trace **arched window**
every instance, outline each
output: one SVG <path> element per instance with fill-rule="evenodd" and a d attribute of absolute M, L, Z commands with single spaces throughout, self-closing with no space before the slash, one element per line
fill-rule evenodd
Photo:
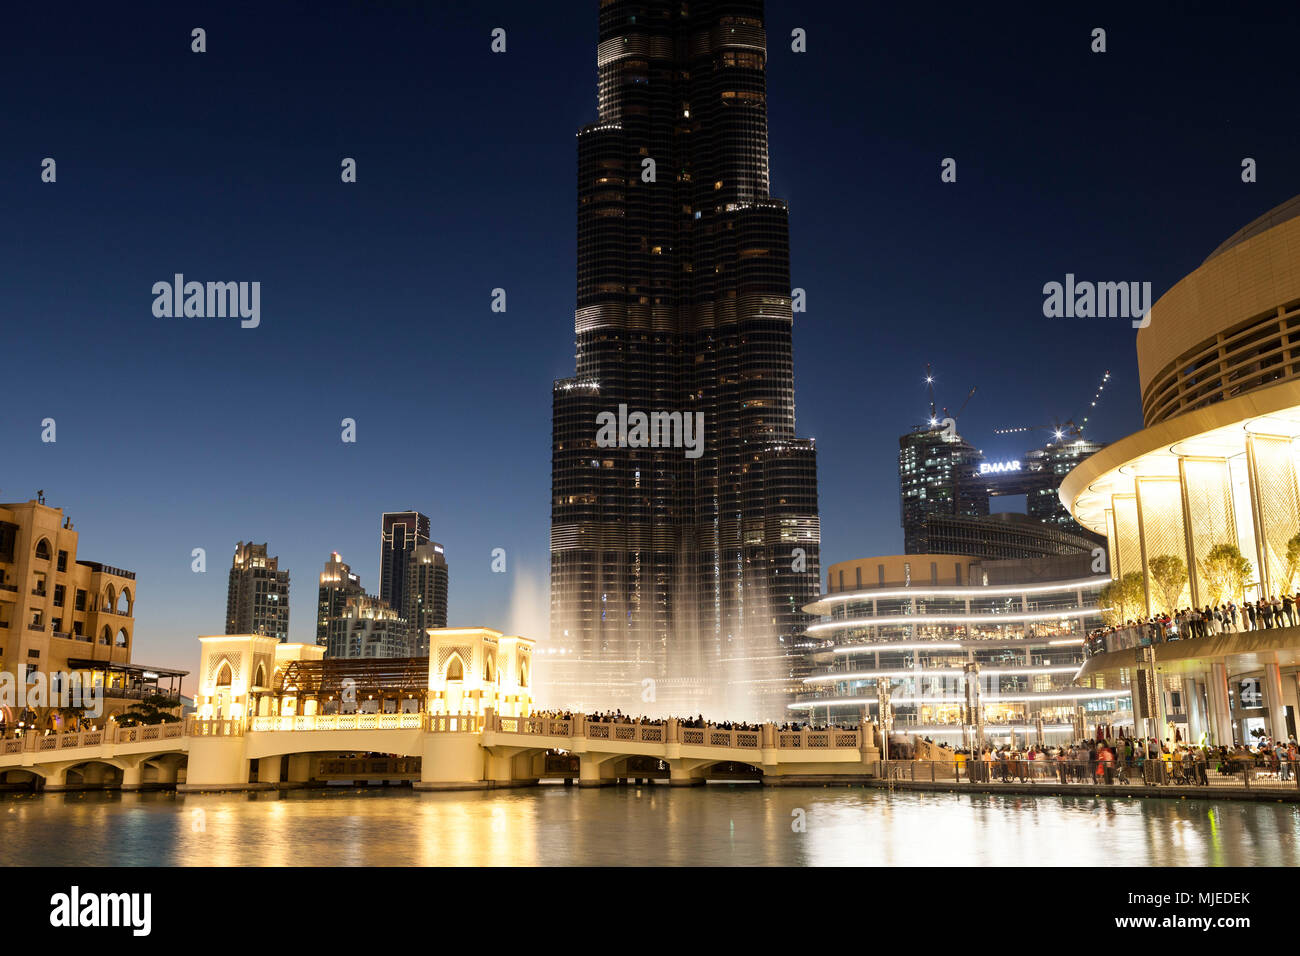
<path fill-rule="evenodd" d="M 261 687 L 265 686 L 265 664 L 259 663 L 253 686 L 257 687 Z"/>
<path fill-rule="evenodd" d="M 105 625 L 101 633 L 99 643 L 105 646 L 111 646 L 112 640 L 112 633 L 109 626 Z"/>
<path fill-rule="evenodd" d="M 116 594 L 111 582 L 106 589 L 104 597 L 104 602 L 102 606 L 103 610 L 111 612 L 114 608 L 116 601 Z"/>
<path fill-rule="evenodd" d="M 223 662 L 217 676 L 216 686 L 221 687 L 229 687 L 232 683 L 233 676 L 231 668 L 228 662 Z"/>
<path fill-rule="evenodd" d="M 521 687 L 528 687 L 528 666 L 526 661 L 521 661 L 519 675 L 519 683 Z"/>
<path fill-rule="evenodd" d="M 495 660 L 494 655 L 487 655 L 485 661 L 484 680 L 491 684 L 495 678 Z"/>
<path fill-rule="evenodd" d="M 42 538 L 36 543 L 35 554 L 35 558 L 48 561 L 51 557 L 51 547 L 47 538 Z"/>
<path fill-rule="evenodd" d="M 116 613 L 123 616 L 127 616 L 131 615 L 132 596 L 129 588 L 124 587 L 118 596 L 115 607 Z"/>
<path fill-rule="evenodd" d="M 451 681 L 462 681 L 464 678 L 464 669 L 462 661 L 458 655 L 453 655 L 447 666 L 446 675 L 446 680 Z"/>
<path fill-rule="evenodd" d="M 117 647 L 125 648 L 129 646 L 129 635 L 125 628 L 119 630 L 117 637 Z"/>

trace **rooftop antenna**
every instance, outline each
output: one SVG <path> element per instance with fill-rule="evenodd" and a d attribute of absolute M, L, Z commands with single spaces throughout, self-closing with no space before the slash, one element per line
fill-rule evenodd
<path fill-rule="evenodd" d="M 927 386 L 929 401 L 929 423 L 932 427 L 937 424 L 935 395 L 934 384 L 934 378 L 931 364 L 926 362 L 925 371 L 925 382 Z"/>

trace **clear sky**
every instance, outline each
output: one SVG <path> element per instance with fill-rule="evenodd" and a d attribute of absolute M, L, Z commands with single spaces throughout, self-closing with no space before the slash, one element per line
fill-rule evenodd
<path fill-rule="evenodd" d="M 222 631 L 227 571 L 236 540 L 266 541 L 292 574 L 291 637 L 313 640 L 317 574 L 334 549 L 377 591 L 380 512 L 421 509 L 449 554 L 451 624 L 485 624 L 545 636 L 551 380 L 573 374 L 576 129 L 595 118 L 596 0 L 320 3 L 6 4 L 0 17 L 0 343 L 5 379 L 0 414 L 0 501 L 24 501 L 41 489 L 76 522 L 81 556 L 137 571 L 136 661 L 193 668 L 196 635 Z M 808 312 L 796 317 L 795 364 L 799 433 L 818 439 L 824 563 L 900 550 L 896 438 L 927 415 L 923 367 L 933 362 L 940 405 L 956 408 L 977 385 L 958 429 L 992 456 L 1015 458 L 1048 435 L 996 437 L 994 427 L 1037 426 L 1082 414 L 1106 368 L 1113 377 L 1088 433 L 1109 441 L 1140 427 L 1133 328 L 1123 319 L 1044 319 L 1042 286 L 1071 274 L 1096 281 L 1151 281 L 1157 297 L 1244 223 L 1300 191 L 1294 23 L 1282 9 L 1251 7 L 1251 22 L 1185 5 L 1147 11 L 1092 4 L 1058 11 L 989 4 L 948 14 L 931 6 L 768 0 L 769 104 L 773 194 L 790 202 L 793 283 L 807 291 Z M 151 287 L 179 272 L 194 280 L 261 282 L 261 327 L 241 330 L 237 319 L 155 318 Z M 342 158 L 357 159 L 358 182 L 340 182 Z M 957 183 L 940 182 L 942 158 L 957 159 Z M 1258 183 L 1241 182 L 1242 158 L 1258 161 Z M 191 53 L 191 28 L 206 29 L 207 53 Z M 492 28 L 507 30 L 507 53 L 490 52 Z M 507 549 L 507 573 L 491 572 L 491 549 Z M 1106 29 L 1107 52 L 1090 53 L 1092 28 Z M 357 420 L 357 443 L 340 441 L 342 418 Z M 57 183 L 40 182 L 43 158 L 57 160 Z M 192 549 L 207 549 L 207 573 L 191 572 Z M 807 30 L 807 53 L 790 51 L 792 29 Z M 507 312 L 490 311 L 492 289 L 507 290 Z M 57 420 L 57 443 L 40 442 L 45 417 Z"/>

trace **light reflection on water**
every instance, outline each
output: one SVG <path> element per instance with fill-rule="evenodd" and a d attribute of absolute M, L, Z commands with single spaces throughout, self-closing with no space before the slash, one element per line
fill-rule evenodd
<path fill-rule="evenodd" d="M 1300 807 L 1294 804 L 888 792 L 859 788 L 769 788 L 733 786 L 681 789 L 646 786 L 586 790 L 556 787 L 481 792 L 417 793 L 407 790 L 343 790 L 240 794 L 98 793 L 0 796 L 0 863 L 8 865 L 582 865 L 946 865 L 1145 866 L 1296 865 L 1300 860 Z M 795 831 L 801 810 L 806 830 Z"/>

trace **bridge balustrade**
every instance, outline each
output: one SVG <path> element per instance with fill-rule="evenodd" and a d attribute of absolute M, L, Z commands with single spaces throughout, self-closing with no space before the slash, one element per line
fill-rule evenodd
<path fill-rule="evenodd" d="M 580 735 L 591 740 L 656 743 L 671 742 L 668 723 L 654 723 L 565 720 L 540 717 L 497 717 L 494 722 L 496 732 L 540 736 L 574 736 L 576 728 L 572 725 L 580 722 L 584 724 Z M 710 727 L 698 728 L 677 726 L 677 740 L 686 745 L 750 749 L 762 748 L 763 731 L 759 729 L 731 730 Z M 862 739 L 860 730 L 784 731 L 776 733 L 777 747 L 788 749 L 806 749 L 859 748 Z"/>
<path fill-rule="evenodd" d="M 81 747 L 99 746 L 110 743 L 127 743 L 180 738 L 186 734 L 186 726 L 179 721 L 160 724 L 126 727 L 112 724 L 106 729 L 101 728 L 63 733 L 39 734 L 29 733 L 21 737 L 0 740 L 0 756 L 31 752 L 43 753 Z"/>
<path fill-rule="evenodd" d="M 249 719 L 249 730 L 253 732 L 363 730 L 421 729 L 427 729 L 426 714 L 420 713 L 370 714 L 346 714 L 259 716 Z"/>
<path fill-rule="evenodd" d="M 243 736 L 245 728 L 244 720 L 224 719 L 213 719 L 191 718 L 187 724 L 185 734 L 189 736 Z"/>

